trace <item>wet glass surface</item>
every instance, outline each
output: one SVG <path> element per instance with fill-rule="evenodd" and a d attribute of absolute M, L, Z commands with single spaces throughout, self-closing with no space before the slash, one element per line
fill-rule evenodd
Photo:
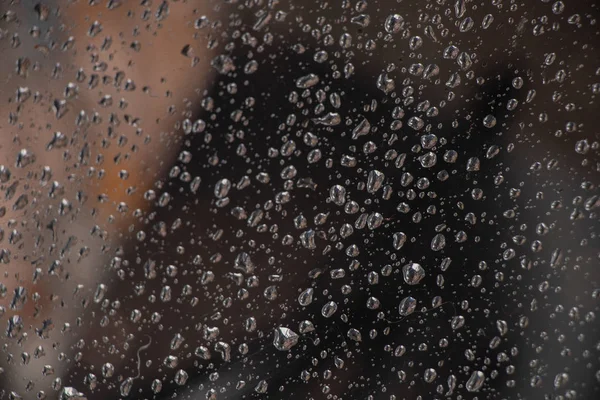
<path fill-rule="evenodd" d="M 599 208 L 600 136 L 597 120 L 600 91 L 599 10 L 596 1 L 418 0 L 178 0 L 21 1 L 0 1 L 0 326 L 0 399 L 453 399 L 592 399 L 600 397 L 600 275 Z"/>

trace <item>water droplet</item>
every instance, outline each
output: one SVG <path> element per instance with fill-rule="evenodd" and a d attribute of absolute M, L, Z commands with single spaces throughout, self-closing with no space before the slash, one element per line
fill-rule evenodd
<path fill-rule="evenodd" d="M 278 350 L 283 351 L 288 351 L 294 346 L 298 343 L 299 337 L 295 332 L 288 328 L 282 327 L 278 327 L 275 331 L 273 344 Z"/>
<path fill-rule="evenodd" d="M 407 284 L 412 285 L 417 285 L 425 276 L 425 271 L 420 264 L 416 263 L 409 263 L 403 267 L 402 271 L 404 280 Z"/>
<path fill-rule="evenodd" d="M 485 376 L 483 372 L 479 371 L 473 371 L 471 375 L 466 384 L 466 387 L 469 392 L 476 392 L 480 390 L 485 380 Z"/>

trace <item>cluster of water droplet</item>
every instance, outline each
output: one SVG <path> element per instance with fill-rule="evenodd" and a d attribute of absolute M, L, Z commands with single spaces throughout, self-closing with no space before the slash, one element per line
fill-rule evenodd
<path fill-rule="evenodd" d="M 0 166 L 0 184 L 5 196 L 0 217 L 15 216 L 0 226 L 1 264 L 25 262 L 28 272 L 6 268 L 4 278 L 18 274 L 21 283 L 10 288 L 0 281 L 0 298 L 7 298 L 8 308 L 0 304 L 0 318 L 6 319 L 8 366 L 30 365 L 27 337 L 38 336 L 42 342 L 33 352 L 42 376 L 25 376 L 27 392 L 48 378 L 59 399 L 104 398 L 106 392 L 136 399 L 139 393 L 177 393 L 188 398 L 233 398 L 231 392 L 330 398 L 533 398 L 573 399 L 600 382 L 598 331 L 594 313 L 598 312 L 598 181 L 600 140 L 590 120 L 600 91 L 595 6 L 544 0 L 533 5 L 501 0 L 479 3 L 467 1 L 320 2 L 312 14 L 301 1 L 225 1 L 221 6 L 232 13 L 214 21 L 204 15 L 187 22 L 217 55 L 210 60 L 214 88 L 185 101 L 170 134 L 144 132 L 146 119 L 128 113 L 127 93 L 152 93 L 153 88 L 136 85 L 137 78 L 111 66 L 112 48 L 121 39 L 105 33 L 111 10 L 130 6 L 133 20 L 163 36 L 160 26 L 179 3 L 142 1 L 138 8 L 117 0 L 110 0 L 105 19 L 92 21 L 86 37 L 102 39 L 100 47 L 78 45 L 77 36 L 55 41 L 49 23 L 60 21 L 60 8 L 40 3 L 33 7 L 38 19 L 22 39 L 22 18 L 9 10 L 3 15 L 0 36 L 16 54 L 25 54 L 23 42 L 34 41 L 42 57 L 19 55 L 10 72 L 19 83 L 9 102 L 9 125 L 19 149 Z M 75 49 L 90 53 L 91 66 L 53 65 L 51 74 L 63 86 L 60 94 L 27 84 L 37 72 L 49 68 L 43 57 Z M 153 155 L 152 162 L 168 164 L 166 175 L 132 182 L 133 169 L 117 167 L 137 158 L 151 140 L 160 140 L 165 154 Z M 76 281 L 92 252 L 108 260 L 90 288 Z M 53 118 L 29 140 L 24 115 L 31 102 Z M 60 173 L 41 163 L 31 141 L 44 141 L 43 151 L 60 156 Z M 43 307 L 75 308 L 80 316 L 36 318 Z M 109 178 L 125 184 L 125 199 L 103 191 L 89 198 Z M 92 109 L 74 112 L 83 91 L 100 96 Z M 192 59 L 190 69 L 202 61 L 193 44 L 184 44 L 180 56 Z M 69 287 L 68 295 L 42 292 L 40 281 Z M 90 238 L 65 234 L 70 224 L 82 223 Z M 51 333 L 56 326 L 73 344 L 64 349 Z M 53 131 L 52 124 L 71 118 L 70 132 Z M 135 55 L 147 47 L 135 39 L 125 47 Z M 22 317 L 27 300 L 35 305 L 32 319 Z M 77 372 L 57 377 L 55 364 Z M 30 395 L 11 390 L 8 398 L 19 399 Z M 192 107 L 195 101 L 203 111 L 199 117 Z M 559 42 L 577 36 L 573 45 Z M 127 145 L 136 136 L 142 145 Z"/>

